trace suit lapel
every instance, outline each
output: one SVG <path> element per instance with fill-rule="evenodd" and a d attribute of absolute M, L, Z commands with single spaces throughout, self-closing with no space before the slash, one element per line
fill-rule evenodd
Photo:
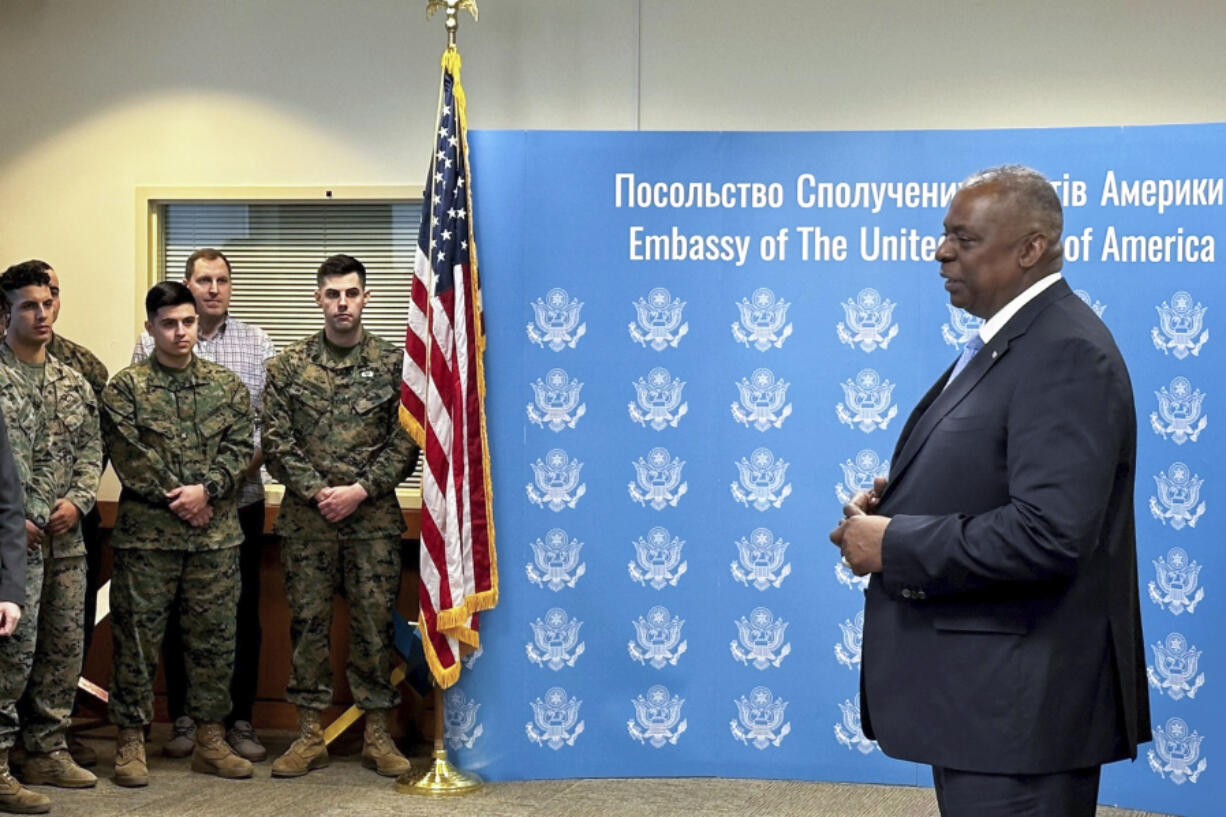
<path fill-rule="evenodd" d="M 898 480 L 935 427 L 971 390 L 1008 349 L 1008 340 L 998 335 L 981 350 L 948 387 L 938 393 L 916 422 L 914 428 L 891 466 L 890 484 Z M 934 388 L 941 387 L 947 379 L 943 377 Z"/>
<path fill-rule="evenodd" d="M 940 394 L 954 367 L 952 363 L 943 374 L 921 399 L 909 416 L 900 434 L 891 458 L 891 463 L 900 462 L 900 457 L 916 426 L 928 409 Z"/>
<path fill-rule="evenodd" d="M 886 494 L 903 474 L 936 426 L 977 384 L 996 363 L 1004 357 L 1013 341 L 1026 333 L 1034 319 L 1048 306 L 1072 292 L 1066 281 L 1062 280 L 1052 285 L 1023 307 L 972 360 L 947 388 L 943 388 L 953 367 L 952 365 L 923 398 L 904 428 L 892 460 Z"/>

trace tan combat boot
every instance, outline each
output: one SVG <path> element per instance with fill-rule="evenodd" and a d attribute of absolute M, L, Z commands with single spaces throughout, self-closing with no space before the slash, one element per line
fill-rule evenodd
<path fill-rule="evenodd" d="M 297 707 L 300 735 L 290 746 L 287 751 L 273 762 L 271 769 L 271 777 L 297 777 L 305 775 L 310 771 L 328 766 L 330 762 L 320 720 L 320 712 L 304 707 Z"/>
<path fill-rule="evenodd" d="M 114 761 L 114 782 L 118 785 L 128 787 L 141 787 L 149 785 L 149 778 L 145 752 L 143 728 L 139 727 L 119 728 Z"/>
<path fill-rule="evenodd" d="M 364 766 L 374 770 L 382 776 L 395 777 L 409 770 L 411 764 L 398 749 L 389 734 L 387 729 L 388 715 L 387 710 L 370 710 L 366 715 L 362 761 Z"/>
<path fill-rule="evenodd" d="M 192 756 L 191 769 L 196 772 L 211 774 L 228 779 L 249 778 L 253 775 L 253 767 L 250 762 L 236 754 L 224 738 L 225 731 L 222 722 L 204 722 L 197 724 L 195 748 Z"/>
<path fill-rule="evenodd" d="M 95 786 L 97 782 L 96 776 L 77 764 L 65 748 L 48 753 L 30 753 L 21 768 L 20 777 L 26 785 L 48 785 L 66 788 L 87 788 Z"/>
<path fill-rule="evenodd" d="M 31 791 L 25 788 L 9 773 L 8 762 L 8 749 L 0 749 L 0 811 L 23 814 L 40 814 L 50 812 L 51 802 L 45 795 Z"/>
<path fill-rule="evenodd" d="M 98 762 L 98 757 L 96 751 L 91 747 L 80 741 L 76 736 L 69 734 L 67 738 L 67 748 L 73 760 L 81 767 L 89 767 L 96 766 Z"/>

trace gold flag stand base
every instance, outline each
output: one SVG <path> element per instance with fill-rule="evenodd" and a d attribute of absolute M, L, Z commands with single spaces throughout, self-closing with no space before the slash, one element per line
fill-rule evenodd
<path fill-rule="evenodd" d="M 398 793 L 431 796 L 453 796 L 470 794 L 482 788 L 483 782 L 479 776 L 458 769 L 449 762 L 445 752 L 435 750 L 432 767 L 423 776 L 411 770 L 401 775 L 397 780 L 395 786 Z"/>
<path fill-rule="evenodd" d="M 461 770 L 449 762 L 444 741 L 444 699 L 442 690 L 435 685 L 434 690 L 435 724 L 435 736 L 432 767 L 423 775 L 411 769 L 396 779 L 395 788 L 398 793 L 438 797 L 470 794 L 482 788 L 484 782 L 478 775 Z"/>

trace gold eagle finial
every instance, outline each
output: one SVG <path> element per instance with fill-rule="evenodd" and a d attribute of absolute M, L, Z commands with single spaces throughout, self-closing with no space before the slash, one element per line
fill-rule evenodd
<path fill-rule="evenodd" d="M 448 50 L 455 50 L 456 44 L 456 35 L 458 27 L 458 11 L 463 10 L 469 11 L 475 22 L 478 18 L 478 12 L 476 0 L 427 0 L 427 16 L 428 20 L 439 9 L 445 10 L 446 14 L 445 27 L 448 37 Z"/>
<path fill-rule="evenodd" d="M 478 18 L 478 9 L 475 0 L 428 0 L 427 7 L 427 16 L 428 20 L 438 10 L 445 9 L 447 14 L 447 26 L 450 30 L 455 25 L 454 21 L 459 10 L 466 10 L 470 12 L 475 22 Z"/>

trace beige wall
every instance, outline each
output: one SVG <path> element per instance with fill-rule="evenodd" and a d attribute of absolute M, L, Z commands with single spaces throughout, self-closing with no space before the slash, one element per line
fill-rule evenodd
<path fill-rule="evenodd" d="M 412 0 L 0 0 L 0 266 L 31 256 L 46 258 L 60 271 L 65 300 L 60 330 L 94 349 L 113 370 L 126 363 L 137 318 L 135 191 L 138 186 L 229 185 L 417 185 L 423 173 L 436 93 L 437 63 L 444 37 L 440 17 L 425 21 L 424 2 Z M 1226 119 L 1226 53 L 1217 42 L 1226 26 L 1226 5 L 1212 0 L 1172 2 L 1045 0 L 1030 2 L 903 0 L 852 3 L 820 0 L 480 0 L 481 23 L 462 20 L 461 45 L 473 127 L 576 129 L 866 129 L 1052 126 L 1214 121 Z"/>

